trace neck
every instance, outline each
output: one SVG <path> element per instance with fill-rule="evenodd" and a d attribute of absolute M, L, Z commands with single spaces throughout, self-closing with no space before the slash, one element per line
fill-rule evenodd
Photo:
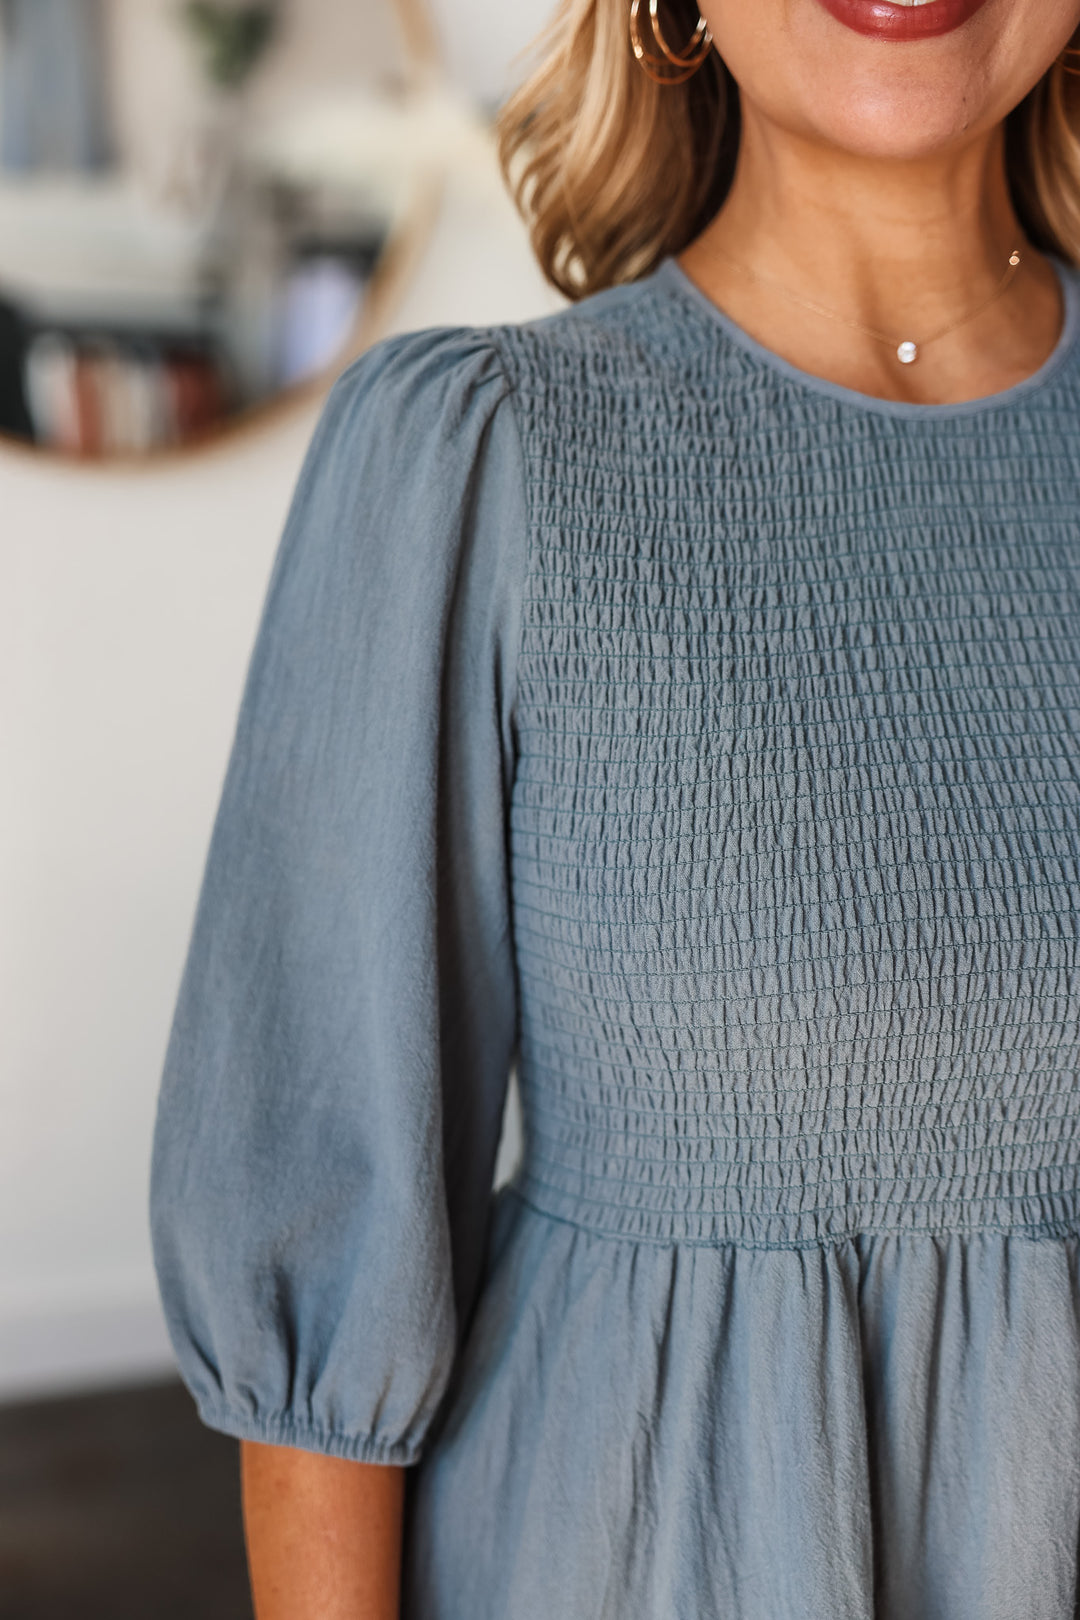
<path fill-rule="evenodd" d="M 1062 321 L 1057 281 L 1046 261 L 1026 244 L 1008 192 L 1001 126 L 946 157 L 915 161 L 882 161 L 840 152 L 777 129 L 746 109 L 737 171 L 730 194 L 718 216 L 680 258 L 686 272 L 753 335 L 797 365 L 868 393 L 926 402 L 971 397 L 1005 387 L 1037 367 L 1055 343 Z M 929 347 L 911 370 L 897 366 L 894 351 L 867 334 L 809 311 L 798 299 L 813 301 L 851 322 L 916 340 L 973 310 L 999 286 L 1013 247 L 1023 246 L 1022 278 L 1028 297 L 1014 296 L 1014 288 L 979 315 Z"/>

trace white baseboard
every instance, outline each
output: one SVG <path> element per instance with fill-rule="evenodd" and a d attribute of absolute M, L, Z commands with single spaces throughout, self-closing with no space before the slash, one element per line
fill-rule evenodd
<path fill-rule="evenodd" d="M 176 1370 L 159 1303 L 153 1296 L 85 1302 L 64 1306 L 39 1306 L 9 1314 L 0 1309 L 0 1401 L 22 1400 L 153 1380 Z"/>

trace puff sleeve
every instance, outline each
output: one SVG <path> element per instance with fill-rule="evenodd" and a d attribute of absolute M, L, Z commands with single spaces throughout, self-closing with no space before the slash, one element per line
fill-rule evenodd
<path fill-rule="evenodd" d="M 443 328 L 384 340 L 350 367 L 331 392 L 308 451 L 270 577 L 204 873 L 162 1076 L 153 1149 L 150 1214 L 157 1278 L 182 1375 L 206 1424 L 236 1436 L 373 1462 L 415 1462 L 450 1375 L 480 1270 L 502 1107 L 517 1031 L 508 892 L 507 805 L 513 767 L 512 704 L 525 539 L 523 471 L 510 391 L 494 342 L 479 329 Z"/>

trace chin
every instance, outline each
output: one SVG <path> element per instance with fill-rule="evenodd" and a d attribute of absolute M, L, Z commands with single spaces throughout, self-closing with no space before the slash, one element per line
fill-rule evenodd
<path fill-rule="evenodd" d="M 850 154 L 877 160 L 897 162 L 928 160 L 962 148 L 980 129 L 992 127 L 1006 110 L 977 108 L 975 98 L 952 94 L 935 94 L 924 84 L 884 89 L 879 85 L 853 93 L 850 84 L 830 102 L 828 122 L 823 126 L 820 117 L 814 120 L 817 138 Z"/>
<path fill-rule="evenodd" d="M 771 119 L 813 142 L 865 158 L 898 162 L 927 160 L 963 149 L 974 136 L 996 125 L 1022 96 L 1026 85 L 994 84 L 983 64 L 942 61 L 932 64 L 911 56 L 901 63 L 889 45 L 866 45 L 860 41 L 841 63 L 813 60 L 813 71 L 790 76 L 784 96 L 768 95 L 765 110 Z M 867 51 L 870 60 L 858 60 Z"/>
<path fill-rule="evenodd" d="M 829 7 L 853 4 L 852 0 L 710 0 L 700 0 L 718 47 L 750 103 L 756 103 L 772 122 L 804 137 L 870 158 L 897 161 L 928 159 L 962 148 L 974 136 L 999 123 L 1039 79 L 1080 22 L 1078 0 L 985 0 L 963 25 L 943 34 L 910 43 L 870 37 L 837 21 Z M 885 9 L 916 15 L 933 7 L 905 2 Z"/>

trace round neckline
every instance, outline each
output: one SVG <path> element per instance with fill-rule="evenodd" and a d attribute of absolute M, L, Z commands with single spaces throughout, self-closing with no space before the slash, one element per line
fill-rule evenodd
<path fill-rule="evenodd" d="M 1037 369 L 1008 388 L 963 401 L 935 404 L 891 400 L 840 385 L 794 365 L 750 335 L 691 279 L 671 254 L 663 258 L 654 272 L 654 277 L 688 299 L 728 336 L 731 341 L 764 365 L 808 390 L 869 412 L 912 420 L 942 419 L 975 414 L 1004 407 L 1042 387 L 1059 368 L 1074 346 L 1080 327 L 1080 288 L 1076 272 L 1054 256 L 1048 256 L 1062 291 L 1064 318 L 1061 331 L 1052 350 Z"/>

